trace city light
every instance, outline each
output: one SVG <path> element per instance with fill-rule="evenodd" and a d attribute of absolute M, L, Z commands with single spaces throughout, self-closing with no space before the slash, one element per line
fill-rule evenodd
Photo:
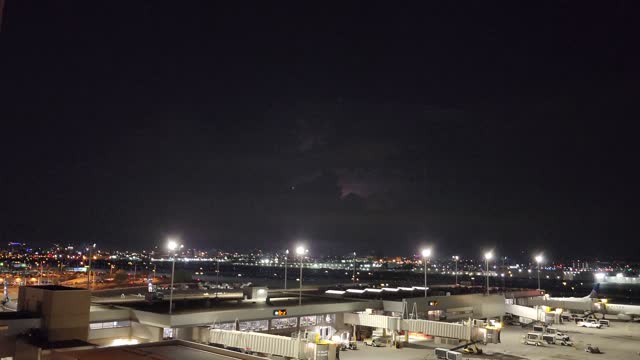
<path fill-rule="evenodd" d="M 168 241 L 167 246 L 168 249 L 172 251 L 178 248 L 178 244 L 176 240 L 170 238 Z"/>

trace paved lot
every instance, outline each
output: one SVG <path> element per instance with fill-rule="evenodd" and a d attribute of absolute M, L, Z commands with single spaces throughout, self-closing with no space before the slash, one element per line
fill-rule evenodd
<path fill-rule="evenodd" d="M 557 327 L 568 334 L 574 343 L 574 347 L 567 347 L 559 345 L 549 345 L 538 347 L 522 344 L 521 339 L 529 330 L 518 327 L 505 327 L 501 334 L 501 344 L 481 346 L 485 354 L 479 356 L 465 355 L 463 359 L 484 359 L 517 360 L 523 359 L 538 360 L 574 360 L 589 359 L 640 360 L 640 323 L 612 322 L 610 328 L 596 329 L 579 328 L 573 323 Z M 410 344 L 403 349 L 383 348 L 372 348 L 361 345 L 358 350 L 341 352 L 341 360 L 371 359 L 376 360 L 418 360 L 435 359 L 433 348 L 442 346 L 429 341 L 422 341 Z M 599 346 L 603 354 L 589 354 L 583 350 L 588 343 Z"/>

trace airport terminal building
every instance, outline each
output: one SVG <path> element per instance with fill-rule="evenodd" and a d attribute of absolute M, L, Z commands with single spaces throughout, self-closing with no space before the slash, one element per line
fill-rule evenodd
<path fill-rule="evenodd" d="M 207 344 L 211 343 L 211 330 L 234 331 L 258 334 L 269 334 L 292 338 L 313 334 L 321 341 L 329 341 L 345 334 L 360 338 L 368 336 L 376 330 L 394 334 L 409 333 L 388 322 L 378 323 L 370 320 L 346 321 L 345 314 L 366 314 L 384 319 L 420 319 L 449 323 L 472 319 L 500 319 L 504 314 L 505 298 L 503 294 L 474 294 L 420 297 L 414 292 L 390 292 L 388 299 L 383 292 L 373 296 L 329 293 L 303 294 L 300 298 L 297 291 L 269 291 L 265 288 L 255 288 L 240 299 L 187 299 L 176 301 L 177 305 L 170 313 L 167 301 L 150 302 L 143 299 L 129 302 L 93 303 L 89 291 L 59 286 L 33 286 L 21 288 L 17 313 L 0 313 L 0 336 L 4 344 L 16 344 L 12 346 L 0 346 L 0 358 L 15 359 L 27 358 L 23 354 L 40 354 L 38 358 L 45 358 L 67 342 L 74 348 L 86 348 L 154 342 L 165 340 L 179 340 Z M 28 330 L 39 335 L 25 337 Z"/>

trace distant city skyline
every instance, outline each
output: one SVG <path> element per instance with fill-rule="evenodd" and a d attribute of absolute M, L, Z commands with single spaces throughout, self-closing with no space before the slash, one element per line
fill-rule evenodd
<path fill-rule="evenodd" d="M 545 252 L 510 254 L 501 253 L 496 249 L 492 249 L 494 256 L 490 262 L 498 263 L 502 262 L 509 263 L 517 262 L 534 264 L 540 262 L 544 265 L 549 265 L 561 263 L 577 268 L 593 263 L 625 262 L 632 263 L 640 262 L 640 258 L 635 258 L 634 256 L 620 257 L 587 256 L 583 257 L 569 256 L 560 256 L 554 257 Z M 289 258 L 293 259 L 297 258 L 293 251 L 297 244 L 287 248 L 272 249 L 258 248 L 251 248 L 241 249 L 213 247 L 191 247 L 187 245 L 177 252 L 181 257 L 215 257 L 219 254 L 236 254 L 251 255 L 257 257 L 274 256 L 283 257 L 289 249 Z M 390 254 L 381 254 L 373 252 L 354 251 L 340 252 L 336 251 L 324 252 L 309 251 L 304 257 L 319 259 L 326 258 L 353 259 L 355 253 L 355 258 L 402 259 L 412 259 L 418 261 L 422 261 L 421 249 L 414 252 Z M 0 245 L 0 252 L 9 252 L 17 250 L 20 252 L 33 254 L 39 251 L 44 254 L 51 250 L 62 252 L 84 254 L 89 251 L 89 246 L 85 244 L 54 244 L 42 247 L 35 247 L 25 243 L 14 242 L 6 245 Z M 158 257 L 168 256 L 169 250 L 164 246 L 155 246 L 150 248 L 120 249 L 95 245 L 94 256 L 103 253 L 127 253 L 154 254 Z M 484 249 L 474 254 L 466 255 L 460 252 L 454 253 L 438 253 L 434 252 L 428 257 L 434 261 L 458 261 L 462 262 L 469 261 L 484 261 Z"/>

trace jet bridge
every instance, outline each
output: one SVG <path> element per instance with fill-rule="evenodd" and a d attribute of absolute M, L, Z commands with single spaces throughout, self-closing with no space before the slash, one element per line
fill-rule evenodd
<path fill-rule="evenodd" d="M 480 342 L 484 344 L 491 343 L 500 343 L 500 326 L 492 326 L 486 323 L 470 319 L 461 323 L 452 323 L 436 321 L 416 319 L 403 319 L 399 317 L 394 317 L 382 315 L 376 315 L 364 313 L 344 313 L 344 324 L 357 325 L 378 328 L 383 328 L 392 331 L 405 331 L 425 334 L 437 337 L 450 338 L 470 342 Z"/>
<path fill-rule="evenodd" d="M 209 343 L 221 345 L 232 348 L 261 353 L 280 356 L 290 358 L 300 358 L 301 346 L 303 342 L 299 339 L 295 339 L 287 337 L 274 335 L 251 332 L 245 332 L 216 329 L 210 329 L 208 339 L 202 339 Z"/>
<path fill-rule="evenodd" d="M 547 323 L 557 323 L 559 315 L 558 313 L 549 311 L 550 308 L 546 306 L 541 306 L 529 307 L 520 305 L 510 304 L 505 304 L 505 312 L 520 317 L 536 321 Z"/>

